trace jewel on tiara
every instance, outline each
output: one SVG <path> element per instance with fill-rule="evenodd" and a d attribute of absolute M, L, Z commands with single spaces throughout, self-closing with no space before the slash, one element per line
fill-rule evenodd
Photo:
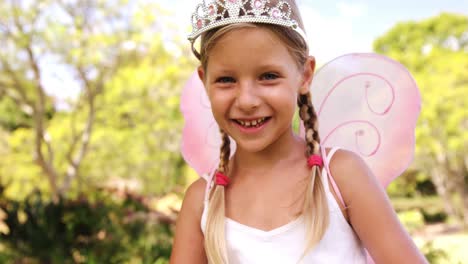
<path fill-rule="evenodd" d="M 261 23 L 278 25 L 291 28 L 297 32 L 306 40 L 305 34 L 294 19 L 290 18 L 291 10 L 289 3 L 279 0 L 276 6 L 269 7 L 270 0 L 224 0 L 223 2 L 219 0 L 203 0 L 203 2 L 197 6 L 192 16 L 192 32 L 187 38 L 193 43 L 202 33 L 212 29 L 230 24 L 239 23 Z M 249 9 L 245 6 L 250 2 Z M 217 12 L 221 7 L 223 12 Z"/>

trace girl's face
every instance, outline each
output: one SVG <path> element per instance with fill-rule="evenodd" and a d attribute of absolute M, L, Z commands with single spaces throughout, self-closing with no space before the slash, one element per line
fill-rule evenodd
<path fill-rule="evenodd" d="M 251 152 L 257 152 L 263 150 L 286 135 L 292 135 L 292 121 L 296 106 L 298 93 L 303 93 L 307 92 L 313 73 L 313 65 L 305 68 L 305 70 L 300 69 L 283 42 L 266 28 L 240 28 L 230 32 L 220 38 L 210 52 L 206 72 L 200 67 L 199 74 L 205 85 L 211 103 L 213 115 L 219 126 L 235 140 L 238 148 Z M 305 65 L 311 65 L 310 61 Z"/>

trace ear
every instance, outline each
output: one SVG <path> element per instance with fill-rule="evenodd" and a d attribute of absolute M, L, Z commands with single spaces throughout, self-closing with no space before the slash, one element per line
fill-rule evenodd
<path fill-rule="evenodd" d="M 301 94 L 306 94 L 309 90 L 311 84 L 313 80 L 315 70 L 316 62 L 314 57 L 310 55 L 304 65 L 303 78 L 299 92 Z"/>
<path fill-rule="evenodd" d="M 201 81 L 204 83 L 205 79 L 205 72 L 202 66 L 199 66 L 197 69 L 198 75 Z"/>

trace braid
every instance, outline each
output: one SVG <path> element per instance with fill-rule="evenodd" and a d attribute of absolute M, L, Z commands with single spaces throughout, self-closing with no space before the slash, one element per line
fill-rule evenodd
<path fill-rule="evenodd" d="M 328 206 L 325 196 L 326 196 L 321 178 L 320 166 L 313 166 L 311 170 L 311 179 L 310 184 L 307 184 L 306 192 L 304 197 L 303 214 L 305 216 L 306 226 L 306 248 L 301 259 L 321 240 L 329 223 Z M 303 122 L 305 130 L 305 139 L 307 144 L 306 153 L 305 152 L 307 158 L 313 155 L 320 155 L 320 138 L 318 132 L 318 119 L 312 103 L 310 91 L 305 94 L 299 94 L 298 100 L 299 114 Z"/>
<path fill-rule="evenodd" d="M 222 138 L 222 142 L 220 152 L 220 160 L 219 164 L 218 171 L 223 173 L 227 175 L 228 171 L 228 163 L 230 156 L 230 139 L 227 133 L 226 133 L 222 130 L 220 130 L 220 131 Z"/>
<path fill-rule="evenodd" d="M 315 154 L 319 154 L 320 138 L 318 132 L 318 122 L 316 113 L 312 104 L 311 95 L 309 91 L 305 94 L 300 94 L 298 98 L 299 113 L 300 117 L 303 121 L 305 130 L 305 138 L 307 145 L 306 156 L 308 157 Z"/>
<path fill-rule="evenodd" d="M 225 187 L 221 185 L 215 185 L 212 191 L 208 211 L 205 239 L 205 249 L 209 263 L 219 263 L 228 264 L 226 247 L 225 232 Z M 220 131 L 222 138 L 222 142 L 220 150 L 220 160 L 218 170 L 221 174 L 228 175 L 228 166 L 230 155 L 230 139 L 227 133 L 220 129 Z"/>

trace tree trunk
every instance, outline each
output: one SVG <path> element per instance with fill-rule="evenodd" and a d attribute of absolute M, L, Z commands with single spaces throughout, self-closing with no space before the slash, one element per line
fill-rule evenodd
<path fill-rule="evenodd" d="M 465 230 L 468 230 L 468 184 L 466 179 L 464 178 L 468 177 L 468 156 L 467 154 L 464 158 L 464 167 L 462 170 L 462 175 L 461 175 L 463 190 L 463 194 L 462 198 L 463 204 L 464 222 L 464 226 Z M 468 143 L 467 146 L 468 148 Z"/>
<path fill-rule="evenodd" d="M 444 208 L 447 214 L 452 216 L 456 216 L 456 211 L 453 205 L 449 190 L 448 190 L 446 182 L 447 180 L 447 176 L 443 174 L 442 170 L 439 169 L 435 167 L 431 170 L 431 177 L 436 188 L 437 193 L 439 194 L 442 199 L 444 204 Z"/>
<path fill-rule="evenodd" d="M 460 196 L 461 200 L 461 209 L 463 220 L 463 224 L 465 229 L 468 229 L 468 193 L 463 175 L 459 175 L 459 183 L 457 186 L 458 192 Z"/>
<path fill-rule="evenodd" d="M 464 218 L 464 229 L 467 230 L 468 230 L 468 195 L 465 189 L 465 193 L 463 199 L 462 197 L 463 201 Z"/>

